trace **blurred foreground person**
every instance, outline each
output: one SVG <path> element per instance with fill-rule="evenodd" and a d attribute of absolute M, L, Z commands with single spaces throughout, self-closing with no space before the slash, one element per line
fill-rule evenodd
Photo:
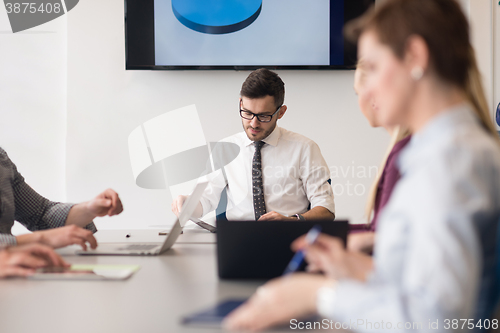
<path fill-rule="evenodd" d="M 367 96 L 376 101 L 382 126 L 403 126 L 413 133 L 411 140 L 398 159 L 398 165 L 401 176 L 379 221 L 373 259 L 363 254 L 345 250 L 339 240 L 322 234 L 313 246 L 306 246 L 302 237 L 293 244 L 294 249 L 304 248 L 312 269 L 325 272 L 326 276 L 300 274 L 272 281 L 264 286 L 246 303 L 229 315 L 225 322 L 225 328 L 258 330 L 313 314 L 318 314 L 349 326 L 353 331 L 437 331 L 453 331 L 461 330 L 460 319 L 469 319 L 467 329 L 475 329 L 479 319 L 488 317 L 486 310 L 491 304 L 488 292 L 494 280 L 488 274 L 493 270 L 497 223 L 500 212 L 500 147 L 497 134 L 489 116 L 480 81 L 473 83 L 471 73 L 478 68 L 470 42 L 468 23 L 458 3 L 453 0 L 388 0 L 349 27 L 359 35 L 359 56 L 366 62 L 367 74 L 365 87 Z"/>
<path fill-rule="evenodd" d="M 377 227 L 380 214 L 389 201 L 393 190 L 400 177 L 399 171 L 397 167 L 397 160 L 402 150 L 407 145 L 411 138 L 410 132 L 406 129 L 400 126 L 385 126 L 385 130 L 391 135 L 391 139 L 385 155 L 381 163 L 378 174 L 373 183 L 369 193 L 365 213 L 369 223 L 365 224 L 351 224 L 348 238 L 347 245 L 350 250 L 372 253 L 374 244 L 375 234 Z M 363 59 L 359 59 L 355 73 L 354 84 L 354 89 L 358 97 L 358 103 L 361 111 L 367 120 L 371 127 L 383 127 L 379 119 L 379 111 L 376 102 L 372 99 L 366 93 L 365 87 L 367 72 L 366 66 Z"/>
<path fill-rule="evenodd" d="M 37 243 L 46 245 L 52 248 L 58 248 L 74 244 L 80 245 L 85 251 L 88 242 L 91 248 L 97 248 L 97 243 L 93 235 L 97 230 L 92 220 L 99 216 L 111 216 L 119 214 L 123 211 L 122 203 L 117 193 L 111 189 L 106 190 L 90 201 L 77 204 L 53 202 L 40 195 L 28 185 L 4 150 L 0 148 L 0 247 Z M 18 236 L 12 236 L 11 231 L 14 221 L 18 221 L 28 229 L 34 232 Z"/>
<path fill-rule="evenodd" d="M 52 248 L 41 244 L 33 244 L 4 248 L 0 250 L 0 278 L 12 277 L 16 276 L 25 277 L 33 274 L 37 269 L 47 267 L 70 267 Z"/>

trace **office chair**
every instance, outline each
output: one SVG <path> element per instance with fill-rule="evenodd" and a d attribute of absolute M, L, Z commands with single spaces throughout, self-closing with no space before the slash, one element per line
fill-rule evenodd
<path fill-rule="evenodd" d="M 226 214 L 227 202 L 227 188 L 223 188 L 225 189 L 221 192 L 221 197 L 218 205 L 216 209 L 216 221 L 225 220 L 227 220 Z"/>
<path fill-rule="evenodd" d="M 480 227 L 479 233 L 482 246 L 483 260 L 483 265 L 480 288 L 475 317 L 478 320 L 491 319 L 500 305 L 500 227 L 499 229 L 500 219 Z"/>
<path fill-rule="evenodd" d="M 496 267 L 495 271 L 496 275 L 496 278 L 494 282 L 493 295 L 492 297 L 493 299 L 490 318 L 495 319 L 500 319 L 500 221 L 497 227 L 497 233 L 496 256 Z"/>

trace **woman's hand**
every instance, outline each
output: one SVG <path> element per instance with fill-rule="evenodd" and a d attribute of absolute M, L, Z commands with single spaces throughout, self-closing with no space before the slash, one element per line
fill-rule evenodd
<path fill-rule="evenodd" d="M 34 232 L 30 234 L 25 234 L 16 237 L 18 245 L 23 245 L 33 243 L 40 243 L 55 248 L 59 248 L 75 244 L 80 245 L 84 251 L 87 247 L 86 243 L 88 242 L 93 250 L 97 247 L 97 242 L 93 235 L 92 231 L 84 229 L 75 225 L 71 225 L 58 228 Z"/>
<path fill-rule="evenodd" d="M 91 248 L 94 249 L 98 246 L 97 241 L 93 235 L 92 231 L 79 227 L 75 225 L 70 225 L 59 228 L 47 230 L 36 232 L 37 233 L 41 233 L 41 238 L 40 242 L 53 248 L 59 248 L 67 246 L 76 244 L 81 246 L 83 250 L 87 251 L 87 242 L 89 243 Z"/>
<path fill-rule="evenodd" d="M 246 302 L 227 316 L 223 323 L 224 328 L 232 330 L 249 330 L 254 331 L 261 330 L 279 324 L 288 323 L 293 319 L 299 319 L 307 316 L 316 313 L 316 299 L 318 289 L 331 283 L 325 276 L 300 273 L 279 278 L 272 280 L 258 289 L 256 293 Z"/>
<path fill-rule="evenodd" d="M 320 271 L 325 273 L 329 278 L 336 279 L 355 279 L 361 281 L 365 281 L 370 273 L 373 269 L 373 261 L 371 257 L 363 253 L 351 251 L 345 249 L 342 241 L 338 238 L 329 236 L 324 234 L 320 234 L 315 243 L 309 246 L 305 240 L 305 235 L 300 237 L 292 243 L 293 251 L 304 250 L 306 254 L 306 259 L 309 264 L 308 271 Z"/>
<path fill-rule="evenodd" d="M 35 243 L 26 245 L 11 247 L 0 251 L 0 278 L 16 276 L 21 276 L 23 277 L 31 275 L 39 268 L 52 266 L 59 267 L 70 267 L 54 250 L 47 246 Z"/>
<path fill-rule="evenodd" d="M 363 252 L 368 254 L 372 252 L 373 250 L 375 239 L 375 233 L 368 231 L 365 232 L 352 233 L 348 235 L 347 246 L 348 250 L 352 251 Z"/>

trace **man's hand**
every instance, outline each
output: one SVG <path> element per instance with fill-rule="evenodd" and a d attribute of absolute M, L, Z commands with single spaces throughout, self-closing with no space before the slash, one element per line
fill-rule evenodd
<path fill-rule="evenodd" d="M 54 248 L 58 248 L 67 246 L 75 244 L 81 246 L 85 252 L 87 248 L 86 242 L 89 243 L 91 248 L 94 249 L 97 247 L 97 241 L 93 235 L 92 231 L 78 227 L 74 225 L 64 227 L 42 231 L 41 243 L 50 246 Z"/>
<path fill-rule="evenodd" d="M 334 220 L 335 215 L 325 208 L 321 206 L 317 206 L 306 212 L 302 213 L 302 216 L 307 220 Z M 295 216 L 290 216 L 288 217 L 280 214 L 274 211 L 272 211 L 262 215 L 259 219 L 259 221 L 301 221 Z"/>
<path fill-rule="evenodd" d="M 80 227 L 84 227 L 91 223 L 94 218 L 108 215 L 109 216 L 120 214 L 123 210 L 123 206 L 117 193 L 111 189 L 107 189 L 92 200 L 74 205 L 70 210 L 66 220 L 66 225 L 75 225 Z"/>
<path fill-rule="evenodd" d="M 174 199 L 171 205 L 172 212 L 178 217 L 184 203 L 187 198 L 187 196 L 183 195 L 179 195 L 178 197 Z"/>
<path fill-rule="evenodd" d="M 65 247 L 66 246 L 76 244 L 81 246 L 83 250 L 87 250 L 86 242 L 90 243 L 91 248 L 94 249 L 97 247 L 97 242 L 93 235 L 92 231 L 84 229 L 75 225 L 71 225 L 53 229 L 39 231 L 29 234 L 21 235 L 16 237 L 19 245 L 22 245 L 32 243 L 40 243 L 55 248 Z"/>
<path fill-rule="evenodd" d="M 310 315 L 316 313 L 316 299 L 318 290 L 323 286 L 331 284 L 330 280 L 323 276 L 299 273 L 294 275 L 274 279 L 258 289 L 256 293 L 245 303 L 228 315 L 223 323 L 224 328 L 232 330 L 247 330 L 254 331 L 261 330 L 282 323 L 286 323 L 293 319 L 299 319 Z"/>
<path fill-rule="evenodd" d="M 258 221 L 287 221 L 285 220 L 294 221 L 298 221 L 298 220 L 295 216 L 289 217 L 282 215 L 274 211 L 271 211 L 261 216 Z"/>
<path fill-rule="evenodd" d="M 118 195 L 113 189 L 108 189 L 103 192 L 91 200 L 86 203 L 87 208 L 91 214 L 101 217 L 104 216 L 111 216 L 119 214 L 123 211 L 123 206 L 120 199 Z"/>
<path fill-rule="evenodd" d="M 186 200 L 187 200 L 188 196 L 180 195 L 175 199 L 174 199 L 171 205 L 172 212 L 178 217 Z M 196 207 L 194 211 L 190 217 L 201 218 L 203 214 L 203 208 L 201 202 L 198 202 Z"/>
<path fill-rule="evenodd" d="M 28 276 L 33 274 L 37 268 L 52 266 L 61 267 L 70 267 L 61 257 L 50 248 L 44 245 L 38 244 L 30 244 L 28 245 L 12 247 L 0 251 L 0 278 L 15 276 Z"/>

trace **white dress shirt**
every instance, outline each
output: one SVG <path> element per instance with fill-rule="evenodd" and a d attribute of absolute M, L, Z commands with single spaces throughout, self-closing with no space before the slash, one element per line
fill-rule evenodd
<path fill-rule="evenodd" d="M 326 208 L 334 214 L 335 209 L 332 186 L 327 182 L 330 178 L 330 172 L 317 144 L 308 138 L 276 126 L 273 132 L 263 140 L 266 144 L 261 148 L 264 195 L 267 212 L 274 211 L 286 216 L 303 213 L 319 205 Z M 234 143 L 241 148 L 237 157 L 223 168 L 207 176 L 209 183 L 200 201 L 203 206 L 203 216 L 217 208 L 223 189 L 227 187 L 227 195 L 228 201 L 226 216 L 228 220 L 255 220 L 253 202 L 252 179 L 252 161 L 255 150 L 254 144 L 247 136 L 244 131 L 221 141 Z"/>
<path fill-rule="evenodd" d="M 478 232 L 482 226 L 496 223 L 500 212 L 500 147 L 490 135 L 481 127 L 472 110 L 465 104 L 450 109 L 431 120 L 422 130 L 415 134 L 399 158 L 399 165 L 402 177 L 396 186 L 389 202 L 382 214 L 377 232 L 374 253 L 374 271 L 366 284 L 349 280 L 341 280 L 333 291 L 321 290 L 318 295 L 318 308 L 321 314 L 342 322 L 360 323 L 364 320 L 365 325 L 354 325 L 350 328 L 357 331 L 370 331 L 369 321 L 373 331 L 403 331 L 402 324 L 417 329 L 418 322 L 422 325 L 418 331 L 457 331 L 452 328 L 446 329 L 447 320 L 459 319 L 459 328 L 464 324 L 460 319 L 473 319 L 482 270 L 482 250 Z M 392 324 L 392 328 L 380 329 L 381 321 Z M 428 328 L 438 320 L 438 330 Z M 375 329 L 374 323 L 378 323 L 379 329 Z"/>

